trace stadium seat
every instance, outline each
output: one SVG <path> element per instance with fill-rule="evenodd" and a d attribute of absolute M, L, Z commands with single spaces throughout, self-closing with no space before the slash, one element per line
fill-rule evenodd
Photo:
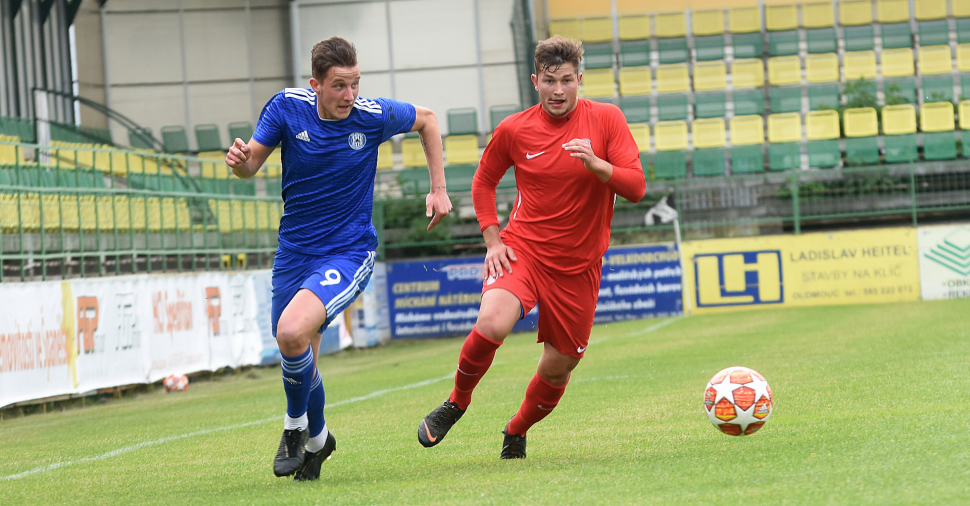
<path fill-rule="evenodd" d="M 549 32 L 550 36 L 557 35 L 576 40 L 582 40 L 582 33 L 580 21 L 579 19 L 554 19 L 549 21 Z"/>
<path fill-rule="evenodd" d="M 612 43 L 604 43 L 602 44 L 584 44 L 583 62 L 585 69 L 602 69 L 607 68 L 612 69 L 614 65 L 614 53 Z"/>
<path fill-rule="evenodd" d="M 968 11 L 966 15 L 967 19 L 956 19 L 956 26 L 957 40 L 958 44 L 970 43 L 970 3 L 963 2 L 961 3 Z M 958 10 L 956 5 L 954 5 L 954 11 Z"/>
<path fill-rule="evenodd" d="M 628 123 L 649 123 L 650 119 L 650 109 L 651 105 L 649 96 L 630 97 L 621 97 L 619 101 L 619 106 L 623 112 Z"/>
<path fill-rule="evenodd" d="M 763 89 L 758 88 L 754 89 L 746 89 L 740 90 L 736 88 L 733 92 L 733 98 L 734 114 L 737 116 L 752 115 L 759 115 L 764 113 L 765 107 L 765 97 Z"/>
<path fill-rule="evenodd" d="M 609 69 L 597 69 L 586 71 L 583 76 L 582 85 L 583 96 L 587 98 L 612 97 L 615 93 L 615 80 L 613 70 Z"/>
<path fill-rule="evenodd" d="M 914 104 L 917 103 L 915 81 L 911 76 L 907 78 L 889 79 L 884 79 L 884 93 L 886 105 Z"/>
<path fill-rule="evenodd" d="M 769 102 L 772 113 L 783 113 L 800 112 L 802 104 L 802 88 L 798 86 L 788 86 L 786 87 L 769 87 Z"/>
<path fill-rule="evenodd" d="M 660 95 L 657 97 L 658 121 L 668 121 L 683 120 L 687 119 L 689 112 L 689 101 L 687 95 L 679 94 L 672 94 L 668 95 Z"/>
<path fill-rule="evenodd" d="M 798 26 L 798 12 L 796 4 L 783 5 L 765 5 L 765 23 L 767 30 L 772 31 L 793 30 L 797 30 Z"/>
<path fill-rule="evenodd" d="M 844 130 L 846 137 L 846 163 L 850 165 L 861 165 L 878 163 L 879 159 L 878 136 L 878 120 L 876 110 L 872 108 L 854 108 L 845 110 L 843 117 Z"/>
<path fill-rule="evenodd" d="M 764 70 L 763 61 L 759 59 L 740 59 L 734 61 L 732 68 L 732 79 L 734 88 L 761 88 L 764 84 Z"/>
<path fill-rule="evenodd" d="M 650 45 L 649 41 L 643 40 L 636 40 L 632 41 L 623 41 L 620 45 L 620 62 L 622 67 L 637 67 L 650 65 Z"/>
<path fill-rule="evenodd" d="M 943 75 L 941 76 L 924 76 L 922 79 L 922 86 L 923 102 L 941 102 L 945 101 L 952 102 L 954 98 L 953 83 L 952 75 Z"/>
<path fill-rule="evenodd" d="M 803 25 L 807 28 L 819 28 L 832 27 L 834 24 L 834 10 L 831 2 L 820 2 L 818 3 L 806 3 L 802 5 L 802 11 Z"/>
<path fill-rule="evenodd" d="M 761 28 L 761 21 L 760 12 L 757 7 L 746 7 L 742 8 L 733 8 L 728 11 L 729 28 L 732 34 L 760 32 Z"/>
<path fill-rule="evenodd" d="M 140 129 L 134 129 L 128 130 L 128 134 L 129 146 L 136 149 L 154 149 L 154 145 L 152 137 L 152 130 L 149 128 L 142 128 Z"/>
<path fill-rule="evenodd" d="M 778 32 L 768 32 L 769 54 L 772 56 L 788 56 L 797 55 L 799 51 L 799 35 L 797 30 Z"/>
<path fill-rule="evenodd" d="M 595 18 L 586 18 L 581 20 L 581 25 L 582 41 L 591 43 L 612 42 L 614 33 L 613 30 L 613 22 L 611 17 L 597 17 Z"/>
<path fill-rule="evenodd" d="M 658 39 L 667 38 L 677 38 L 687 36 L 686 23 L 686 16 L 684 11 L 676 12 L 660 13 L 655 16 L 655 34 Z"/>
<path fill-rule="evenodd" d="M 663 39 L 657 39 L 657 46 L 659 61 L 660 64 L 674 64 L 687 62 L 689 58 L 687 39 L 682 37 Z"/>
<path fill-rule="evenodd" d="M 449 165 L 477 164 L 480 159 L 477 135 L 450 135 L 444 139 L 444 147 L 445 157 Z"/>
<path fill-rule="evenodd" d="M 629 123 L 628 126 L 640 152 L 643 153 L 650 151 L 650 128 L 648 123 L 644 122 L 645 123 Z"/>
<path fill-rule="evenodd" d="M 959 108 L 959 126 L 961 130 L 960 134 L 961 138 L 962 154 L 963 158 L 970 158 L 970 100 L 960 101 Z"/>
<path fill-rule="evenodd" d="M 881 28 L 882 46 L 884 50 L 890 49 L 913 48 L 913 43 L 911 26 L 907 23 L 884 24 Z"/>
<path fill-rule="evenodd" d="M 908 22 L 910 17 L 909 0 L 877 0 L 877 20 L 882 24 L 889 23 Z"/>
<path fill-rule="evenodd" d="M 474 108 L 461 108 L 459 109 L 450 109 L 447 111 L 448 131 L 448 136 L 459 135 L 477 135 L 479 128 L 477 116 L 477 110 Z"/>
<path fill-rule="evenodd" d="M 652 91 L 651 69 L 646 65 L 641 67 L 622 67 L 619 72 L 619 88 L 621 96 L 626 96 L 649 95 Z M 658 82 L 660 72 L 658 69 Z"/>
<path fill-rule="evenodd" d="M 736 145 L 730 149 L 731 169 L 733 174 L 739 174 L 761 172 L 764 170 L 764 153 L 762 144 L 754 145 L 740 146 Z"/>
<path fill-rule="evenodd" d="M 694 142 L 693 163 L 693 172 L 694 176 L 725 175 L 725 158 L 726 132 L 723 118 L 713 118 L 695 120 L 692 125 Z"/>
<path fill-rule="evenodd" d="M 696 61 L 700 62 L 709 61 L 723 60 L 725 55 L 725 39 L 723 35 L 715 35 L 713 36 L 700 36 L 694 38 L 695 55 Z"/>
<path fill-rule="evenodd" d="M 948 74 L 952 72 L 951 56 L 951 51 L 949 45 L 941 45 L 939 46 L 922 46 L 919 50 L 919 67 L 921 75 L 927 75 Z"/>
<path fill-rule="evenodd" d="M 649 39 L 651 34 L 650 25 L 650 17 L 647 15 L 632 15 L 628 16 L 620 16 L 618 19 L 618 33 L 620 41 L 635 40 L 642 40 Z"/>
<path fill-rule="evenodd" d="M 220 151 L 226 149 L 222 142 L 217 125 L 213 124 L 203 124 L 194 126 L 197 143 L 198 151 L 202 152 L 213 151 Z"/>
<path fill-rule="evenodd" d="M 686 176 L 686 150 L 688 146 L 688 137 L 687 124 L 682 121 L 672 121 L 668 122 L 658 122 L 655 128 L 656 153 L 654 159 L 654 175 L 659 178 L 677 178 Z"/>
<path fill-rule="evenodd" d="M 838 48 L 836 32 L 834 28 L 822 28 L 806 30 L 806 41 L 808 54 L 815 54 L 836 53 Z"/>
<path fill-rule="evenodd" d="M 420 138 L 404 138 L 401 143 L 402 153 L 402 163 L 405 168 L 412 168 L 427 167 L 427 162 L 425 153 Z"/>
<path fill-rule="evenodd" d="M 235 138 L 239 138 L 246 142 L 250 140 L 254 131 L 252 124 L 246 120 L 241 122 L 233 122 L 228 124 L 228 129 L 231 141 L 234 142 Z"/>
<path fill-rule="evenodd" d="M 162 140 L 166 151 L 172 153 L 184 153 L 190 151 L 187 136 L 184 127 L 180 126 L 166 126 L 161 129 Z"/>
<path fill-rule="evenodd" d="M 724 117 L 726 113 L 727 98 L 725 92 L 701 92 L 694 95 L 695 110 L 694 114 L 695 118 L 711 118 Z"/>
<path fill-rule="evenodd" d="M 769 144 L 768 149 L 768 166 L 770 170 L 777 171 L 781 171 L 795 169 L 799 168 L 800 164 L 801 154 L 800 143 L 792 143 Z"/>
<path fill-rule="evenodd" d="M 825 54 L 811 54 L 806 57 L 806 78 L 809 83 L 831 83 L 838 82 L 840 77 L 839 68 L 838 55 L 834 53 L 827 53 Z"/>
<path fill-rule="evenodd" d="M 882 122 L 885 139 L 885 159 L 887 163 L 900 163 L 917 161 L 918 156 L 917 151 L 916 132 L 917 128 L 915 107 L 910 104 L 885 106 L 882 111 Z"/>
<path fill-rule="evenodd" d="M 385 170 L 393 168 L 393 150 L 391 141 L 386 141 L 379 146 L 378 153 L 377 170 Z"/>
<path fill-rule="evenodd" d="M 421 168 L 406 168 L 398 173 L 400 187 L 403 195 L 424 195 L 430 192 L 430 180 L 428 170 Z"/>
<path fill-rule="evenodd" d="M 876 62 L 875 53 L 871 51 L 863 51 L 859 52 L 846 52 L 843 60 L 844 70 L 844 76 L 846 80 L 868 79 L 874 79 L 876 76 Z"/>
<path fill-rule="evenodd" d="M 869 51 L 873 50 L 875 46 L 874 33 L 874 27 L 871 25 L 847 27 L 843 30 L 844 35 L 845 51 Z"/>
<path fill-rule="evenodd" d="M 520 111 L 520 107 L 515 104 L 510 104 L 508 105 L 497 105 L 489 108 L 490 130 L 494 131 L 501 122 L 503 120 L 507 117 Z"/>
<path fill-rule="evenodd" d="M 842 0 L 839 4 L 840 21 L 842 25 L 868 25 L 872 23 L 872 5 L 870 0 Z"/>
<path fill-rule="evenodd" d="M 920 111 L 920 125 L 923 132 L 924 159 L 929 160 L 947 160 L 956 158 L 956 139 L 954 135 L 954 117 L 953 104 L 949 102 L 939 102 L 935 103 L 924 103 Z"/>
<path fill-rule="evenodd" d="M 915 4 L 915 18 L 918 20 L 926 20 L 941 19 L 947 17 L 947 4 L 946 0 L 914 0 Z M 956 4 L 961 2 L 958 0 L 953 2 Z"/>
<path fill-rule="evenodd" d="M 798 113 L 785 113 L 768 115 L 769 164 L 769 169 L 774 170 L 787 170 L 797 168 L 800 164 L 800 144 L 802 136 L 801 117 Z"/>
<path fill-rule="evenodd" d="M 660 65 L 657 69 L 657 91 L 662 94 L 677 93 L 683 93 L 689 91 L 690 87 L 690 76 L 687 64 L 672 64 L 670 65 Z M 640 92 L 627 93 L 635 95 L 644 93 Z M 649 77 L 647 85 L 649 88 Z"/>
<path fill-rule="evenodd" d="M 970 44 L 960 44 L 957 48 L 957 64 L 959 72 L 970 72 Z"/>
<path fill-rule="evenodd" d="M 445 168 L 445 176 L 447 181 L 448 191 L 455 193 L 471 191 L 472 182 L 477 166 L 475 165 L 450 165 Z M 427 173 L 424 177 L 428 178 Z"/>
<path fill-rule="evenodd" d="M 927 47 L 945 45 L 949 45 L 949 25 L 947 20 L 939 20 L 935 21 L 922 21 L 918 22 L 918 30 L 920 46 Z"/>
<path fill-rule="evenodd" d="M 839 84 L 828 85 L 811 86 L 807 88 L 809 104 L 809 110 L 830 109 L 835 109 L 839 107 L 840 101 Z"/>
<path fill-rule="evenodd" d="M 954 1 L 952 4 L 952 13 L 954 18 L 970 18 L 970 3 L 958 1 Z M 961 21 L 960 19 L 956 21 Z"/>
<path fill-rule="evenodd" d="M 883 76 L 888 78 L 913 76 L 915 73 L 915 66 L 912 49 L 905 48 L 903 49 L 887 49 L 882 52 L 882 70 Z"/>
<path fill-rule="evenodd" d="M 724 34 L 725 19 L 723 10 L 717 10 L 700 10 L 691 12 L 692 29 L 692 33 L 695 37 L 709 35 Z"/>
<path fill-rule="evenodd" d="M 733 53 L 735 59 L 761 59 L 764 53 L 762 33 L 733 33 L 732 38 Z"/>
<path fill-rule="evenodd" d="M 769 84 L 772 86 L 782 86 L 795 84 L 799 84 L 801 80 L 801 59 L 797 56 L 785 56 L 783 57 L 777 57 L 769 58 L 768 63 L 768 70 Z"/>
<path fill-rule="evenodd" d="M 833 110 L 826 111 L 813 111 L 808 113 L 805 118 L 806 126 L 807 148 L 809 167 L 835 167 L 841 162 L 841 152 L 839 144 L 839 139 L 841 135 L 838 112 Z"/>
<path fill-rule="evenodd" d="M 726 89 L 727 78 L 726 67 L 723 61 L 718 61 L 714 62 L 699 62 L 694 65 L 694 91 L 714 91 Z"/>

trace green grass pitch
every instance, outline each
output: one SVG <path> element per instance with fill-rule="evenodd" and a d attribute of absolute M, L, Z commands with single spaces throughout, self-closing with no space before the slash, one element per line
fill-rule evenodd
<path fill-rule="evenodd" d="M 503 427 L 519 406 L 541 350 L 531 334 L 510 336 L 477 390 L 469 410 L 439 446 L 425 450 L 415 439 L 419 420 L 448 396 L 462 339 L 393 342 L 382 348 L 346 352 L 319 360 L 328 397 L 327 418 L 339 445 L 316 483 L 300 483 L 272 476 L 271 463 L 279 438 L 285 405 L 278 367 L 193 383 L 185 394 L 167 394 L 161 390 L 87 408 L 0 421 L 0 504 L 172 505 L 176 504 L 359 505 L 457 504 L 533 505 L 656 504 L 846 504 L 970 504 L 970 300 L 898 304 L 752 311 L 666 320 L 635 321 L 594 327 L 589 349 L 556 411 L 529 432 L 527 460 L 499 461 Z M 708 422 L 702 406 L 703 387 L 716 371 L 735 364 L 750 367 L 766 375 L 775 395 L 775 411 L 761 432 L 742 438 L 723 435 Z"/>

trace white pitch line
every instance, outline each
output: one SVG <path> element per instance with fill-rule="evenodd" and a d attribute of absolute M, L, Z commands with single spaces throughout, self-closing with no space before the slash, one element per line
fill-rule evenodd
<path fill-rule="evenodd" d="M 638 336 L 652 332 L 668 325 L 684 317 L 673 317 L 642 330 L 620 336 L 612 336 L 622 338 Z M 588 344 L 592 344 L 606 341 L 612 337 L 604 337 L 598 339 L 590 340 Z"/>
<path fill-rule="evenodd" d="M 93 457 L 87 457 L 72 461 L 58 463 L 36 468 L 16 474 L 0 477 L 0 481 L 10 481 L 26 477 L 34 474 L 52 471 L 63 467 L 110 458 L 148 447 L 173 441 L 222 431 L 231 430 L 281 420 L 280 416 L 244 423 L 211 429 L 202 430 L 181 435 L 168 437 L 140 443 L 110 451 Z M 336 402 L 325 407 L 330 408 L 371 399 L 388 393 L 416 388 L 453 378 L 453 373 L 448 375 L 404 386 L 376 391 L 366 395 Z"/>

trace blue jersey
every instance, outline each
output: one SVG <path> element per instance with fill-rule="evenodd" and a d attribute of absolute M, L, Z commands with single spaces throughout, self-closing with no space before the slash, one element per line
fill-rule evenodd
<path fill-rule="evenodd" d="M 379 145 L 396 134 L 410 131 L 415 121 L 415 109 L 413 105 L 383 98 L 372 100 L 358 97 L 348 117 L 341 120 L 324 120 L 319 117 L 316 95 L 311 89 L 287 88 L 274 96 L 264 107 L 252 138 L 265 146 L 282 145 L 282 193 L 284 208 L 279 230 L 279 243 L 282 248 L 307 255 L 329 255 L 351 251 L 369 251 L 377 249 L 377 236 L 372 221 L 373 196 Z"/>

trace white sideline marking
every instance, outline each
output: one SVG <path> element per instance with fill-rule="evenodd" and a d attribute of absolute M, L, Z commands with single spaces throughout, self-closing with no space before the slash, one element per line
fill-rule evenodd
<path fill-rule="evenodd" d="M 649 333 L 659 329 L 679 320 L 684 317 L 673 317 L 642 330 L 620 336 L 612 336 L 622 338 L 629 337 L 633 337 Z M 598 339 L 590 340 L 588 344 L 592 344 L 605 341 L 611 337 L 604 337 Z"/>
<path fill-rule="evenodd" d="M 34 474 L 47 472 L 72 465 L 101 460 L 117 456 L 148 447 L 172 441 L 223 431 L 236 429 L 281 420 L 279 416 L 275 417 L 217 428 L 203 430 L 176 436 L 167 437 L 140 443 L 110 451 L 106 453 L 92 457 L 87 457 L 72 461 L 57 463 L 33 469 L 16 474 L 0 477 L 0 481 L 8 481 L 23 478 Z M 326 405 L 327 409 L 374 398 L 388 393 L 416 388 L 453 378 L 453 373 L 448 375 L 403 386 L 376 391 L 366 395 L 352 398 Z"/>

